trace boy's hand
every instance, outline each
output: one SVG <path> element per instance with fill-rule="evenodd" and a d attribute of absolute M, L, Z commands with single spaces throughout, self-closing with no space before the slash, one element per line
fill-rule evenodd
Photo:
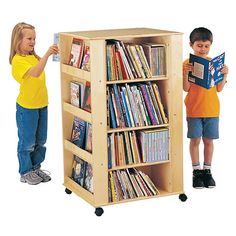
<path fill-rule="evenodd" d="M 222 70 L 221 68 L 221 73 L 225 75 L 229 74 L 228 73 L 228 66 L 224 64 Z"/>
<path fill-rule="evenodd" d="M 184 77 L 188 76 L 188 75 L 190 71 L 193 72 L 193 65 L 191 63 L 187 63 L 183 65 L 183 75 Z"/>

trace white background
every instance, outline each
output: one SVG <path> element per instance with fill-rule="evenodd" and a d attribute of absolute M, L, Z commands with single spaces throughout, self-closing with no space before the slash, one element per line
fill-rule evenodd
<path fill-rule="evenodd" d="M 235 141 L 235 55 L 236 51 L 235 36 L 235 11 L 231 1 L 211 1 L 200 0 L 196 1 L 158 0 L 133 1 L 125 0 L 113 1 L 109 0 L 89 1 L 72 0 L 62 1 L 50 1 L 45 2 L 23 0 L 19 1 L 8 0 L 0 8 L 0 111 L 0 208 L 0 235 L 61 235 L 134 235 L 212 235 L 216 234 L 235 235 L 235 219 L 229 212 L 235 213 L 235 170 L 236 166 Z M 17 140 L 17 131 L 15 121 L 15 102 L 18 92 L 18 85 L 11 76 L 11 68 L 8 62 L 11 32 L 15 24 L 22 21 L 35 25 L 37 34 L 36 52 L 42 56 L 53 41 L 53 33 L 58 32 L 120 28 L 145 27 L 170 30 L 183 32 L 183 59 L 188 57 L 190 50 L 188 37 L 193 28 L 203 26 L 211 29 L 214 35 L 214 40 L 210 54 L 212 58 L 225 50 L 226 54 L 226 63 L 229 67 L 228 83 L 223 91 L 219 94 L 221 102 L 220 139 L 215 142 L 215 149 L 212 170 L 218 186 L 214 189 L 195 190 L 191 186 L 192 182 L 192 172 L 186 135 L 186 123 L 184 118 L 184 188 L 189 199 L 184 203 L 179 200 L 177 195 L 104 207 L 105 213 L 99 218 L 94 213 L 94 208 L 74 194 L 69 195 L 65 194 L 63 184 L 62 147 L 60 97 L 60 83 L 59 64 L 54 62 L 50 59 L 46 67 L 47 83 L 50 101 L 49 110 L 49 124 L 46 160 L 42 168 L 50 170 L 52 177 L 52 182 L 35 186 L 19 183 L 18 162 L 16 154 Z"/>

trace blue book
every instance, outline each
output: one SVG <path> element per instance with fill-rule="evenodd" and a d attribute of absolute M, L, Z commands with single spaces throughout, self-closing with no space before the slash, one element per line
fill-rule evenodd
<path fill-rule="evenodd" d="M 52 56 L 52 60 L 56 62 L 59 62 L 60 60 L 60 56 L 58 52 L 57 54 L 53 54 Z M 54 38 L 53 43 L 59 45 L 59 33 L 55 33 L 54 36 Z"/>
<path fill-rule="evenodd" d="M 189 62 L 193 64 L 193 72 L 189 72 L 188 78 L 188 82 L 189 81 L 203 87 L 207 89 L 209 89 L 216 85 L 223 80 L 223 74 L 220 72 L 223 67 L 225 59 L 225 53 L 223 53 L 218 56 L 210 60 L 191 54 L 190 55 Z"/>
<path fill-rule="evenodd" d="M 83 149 L 85 148 L 85 142 L 86 126 L 86 122 L 77 117 L 74 117 L 73 125 L 72 127 L 71 142 L 77 146 Z"/>
<path fill-rule="evenodd" d="M 71 177 L 73 180 L 81 186 L 83 187 L 84 186 L 85 178 L 86 174 L 87 162 L 86 162 L 77 156 L 74 155 L 74 160 L 72 172 Z"/>

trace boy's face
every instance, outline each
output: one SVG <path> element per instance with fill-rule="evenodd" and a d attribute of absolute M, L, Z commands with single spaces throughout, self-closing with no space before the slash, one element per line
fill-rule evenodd
<path fill-rule="evenodd" d="M 191 46 L 194 52 L 194 54 L 200 57 L 206 58 L 210 50 L 211 44 L 212 43 L 208 40 L 206 41 L 198 40 L 200 41 L 196 41 L 192 44 L 190 41 L 190 46 Z"/>

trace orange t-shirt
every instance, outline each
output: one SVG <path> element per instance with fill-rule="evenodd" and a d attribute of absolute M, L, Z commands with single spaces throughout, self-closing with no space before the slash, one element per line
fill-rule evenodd
<path fill-rule="evenodd" d="M 206 89 L 202 87 L 195 84 L 191 83 L 190 88 L 186 96 L 185 101 L 187 117 L 219 117 L 220 109 L 220 105 L 219 98 L 218 98 L 216 86 L 213 87 L 209 89 Z M 184 61 L 184 64 L 189 63 L 188 59 Z"/>

